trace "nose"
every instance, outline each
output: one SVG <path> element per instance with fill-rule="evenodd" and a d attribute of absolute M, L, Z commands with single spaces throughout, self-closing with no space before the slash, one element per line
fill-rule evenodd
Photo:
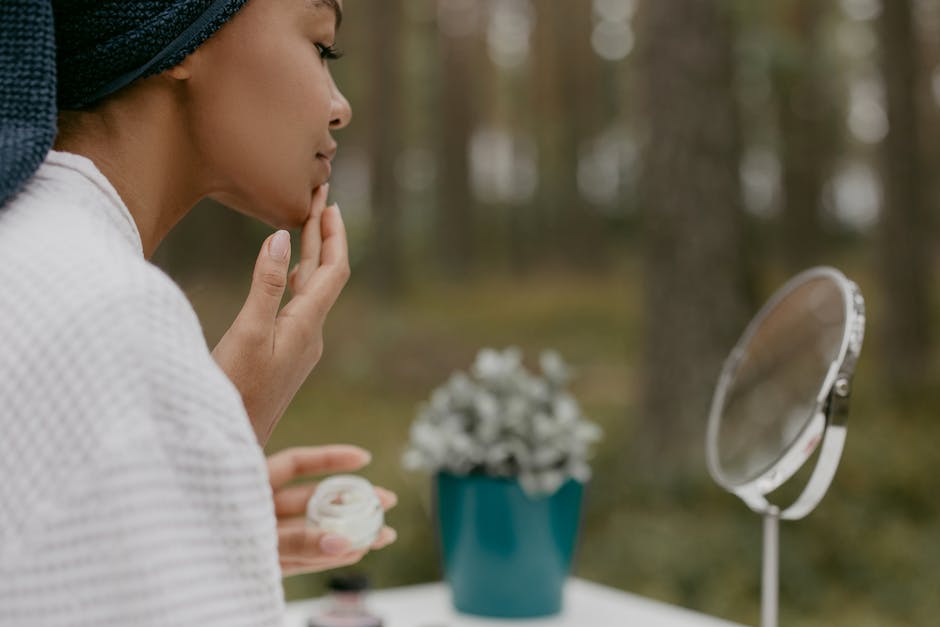
<path fill-rule="evenodd" d="M 331 77 L 332 90 L 331 107 L 331 115 L 330 126 L 331 130 L 336 130 L 344 128 L 350 123 L 352 115 L 351 105 L 345 97 L 340 91 Z"/>

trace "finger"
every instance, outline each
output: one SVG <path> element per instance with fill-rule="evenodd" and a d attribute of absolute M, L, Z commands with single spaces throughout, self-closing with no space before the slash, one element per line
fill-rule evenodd
<path fill-rule="evenodd" d="M 385 526 L 380 532 L 377 538 L 370 547 L 373 550 L 379 550 L 389 545 L 397 540 L 397 533 L 392 527 Z"/>
<path fill-rule="evenodd" d="M 346 230 L 338 207 L 334 203 L 325 210 L 323 218 L 323 245 L 320 265 L 305 282 L 298 276 L 294 298 L 281 310 L 280 318 L 291 321 L 304 336 L 315 335 L 315 331 L 321 329 L 328 313 L 348 280 L 350 273 Z"/>
<path fill-rule="evenodd" d="M 318 541 L 318 547 L 322 553 L 335 556 L 350 552 L 352 549 L 350 541 L 346 538 L 340 535 L 332 533 L 326 533 L 321 535 Z"/>
<path fill-rule="evenodd" d="M 349 540 L 343 536 L 306 526 L 299 526 L 295 524 L 283 525 L 278 524 L 278 553 L 283 557 L 311 559 L 338 556 L 351 552 L 352 548 Z"/>
<path fill-rule="evenodd" d="M 326 183 L 317 188 L 313 196 L 311 213 L 304 225 L 301 234 L 301 253 L 297 268 L 297 275 L 295 281 L 295 285 L 299 286 L 305 283 L 320 264 L 320 259 L 322 244 L 321 226 L 330 184 Z M 296 288 L 291 290 L 296 292 Z"/>
<path fill-rule="evenodd" d="M 296 292 L 297 278 L 299 269 L 299 265 L 295 265 L 288 274 L 288 288 L 292 294 Z"/>
<path fill-rule="evenodd" d="M 286 526 L 278 524 L 278 552 L 281 557 L 320 556 L 319 543 L 322 532 L 303 526 L 292 525 Z"/>
<path fill-rule="evenodd" d="M 313 196 L 311 213 L 304 226 L 301 235 L 301 247 L 300 266 L 309 261 L 314 268 L 320 264 L 321 236 L 321 226 L 322 216 L 327 205 L 327 200 L 329 189 L 329 182 L 318 187 Z"/>
<path fill-rule="evenodd" d="M 275 513 L 278 518 L 300 515 L 305 515 L 308 502 L 315 491 L 319 483 L 315 482 L 301 485 L 283 487 L 277 490 L 274 496 Z"/>
<path fill-rule="evenodd" d="M 387 511 L 397 505 L 398 499 L 395 493 L 386 489 L 377 486 L 374 488 L 382 504 L 383 510 Z"/>
<path fill-rule="evenodd" d="M 337 266 L 348 262 L 348 252 L 345 225 L 338 205 L 334 203 L 325 209 L 322 222 L 323 237 L 320 258 L 320 265 Z"/>
<path fill-rule="evenodd" d="M 291 480 L 304 476 L 335 472 L 346 472 L 360 469 L 371 461 L 371 453 L 354 445 L 332 445 L 289 448 L 273 454 L 267 459 L 270 485 L 276 490 Z"/>
<path fill-rule="evenodd" d="M 290 257 L 290 234 L 284 230 L 279 230 L 266 239 L 257 258 L 248 297 L 238 316 L 241 321 L 256 324 L 260 322 L 267 325 L 276 319 L 286 284 L 286 275 Z"/>
<path fill-rule="evenodd" d="M 282 577 L 288 577 L 296 575 L 320 572 L 353 565 L 360 561 L 364 554 L 358 554 L 354 557 L 340 560 L 334 559 L 329 561 L 321 560 L 298 560 L 284 559 L 280 560 L 280 565 L 282 573 Z"/>
<path fill-rule="evenodd" d="M 315 572 L 347 566 L 357 563 L 366 555 L 367 551 L 357 551 L 338 556 L 322 557 L 312 559 L 308 558 L 281 557 L 280 562 L 283 576 L 287 576 L 304 573 Z"/>
<path fill-rule="evenodd" d="M 278 530 L 284 530 L 306 528 L 312 528 L 303 514 L 299 516 L 291 517 L 282 517 L 278 518 L 277 523 Z"/>
<path fill-rule="evenodd" d="M 317 557 L 342 555 L 353 551 L 350 541 L 345 537 L 335 533 L 322 530 L 308 524 L 303 516 L 282 520 L 278 520 L 277 525 L 279 553 L 282 557 L 288 557 L 308 559 Z"/>
<path fill-rule="evenodd" d="M 341 535 L 325 532 L 307 524 L 303 516 L 284 520 L 279 520 L 277 525 L 279 538 L 285 538 L 279 545 L 279 552 L 282 557 L 300 557 L 302 553 L 308 557 L 316 553 L 336 556 L 366 550 L 362 549 L 351 549 L 348 540 Z M 370 546 L 369 551 L 383 548 L 397 540 L 397 532 L 389 526 L 383 526 L 376 538 Z"/>
<path fill-rule="evenodd" d="M 283 487 L 278 489 L 274 495 L 275 515 L 280 518 L 305 514 L 308 502 L 316 490 L 319 483 L 313 482 L 300 485 Z M 395 493 L 380 487 L 374 487 L 375 491 L 380 500 L 383 510 L 387 511 L 396 506 L 398 499 Z"/>

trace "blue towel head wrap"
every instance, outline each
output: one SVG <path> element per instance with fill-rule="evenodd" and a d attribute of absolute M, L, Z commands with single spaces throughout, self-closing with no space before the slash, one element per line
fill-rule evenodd
<path fill-rule="evenodd" d="M 0 208 L 13 197 L 38 168 L 54 143 L 58 109 L 85 109 L 137 79 L 153 75 L 175 66 L 213 34 L 245 4 L 248 0 L 1 0 L 0 5 Z"/>

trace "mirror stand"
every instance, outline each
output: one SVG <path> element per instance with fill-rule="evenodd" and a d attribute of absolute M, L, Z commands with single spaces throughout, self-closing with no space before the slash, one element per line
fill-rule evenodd
<path fill-rule="evenodd" d="M 779 532 L 780 512 L 779 508 L 770 504 L 763 514 L 763 540 L 762 573 L 761 616 L 761 627 L 777 627 L 778 607 L 779 550 Z"/>

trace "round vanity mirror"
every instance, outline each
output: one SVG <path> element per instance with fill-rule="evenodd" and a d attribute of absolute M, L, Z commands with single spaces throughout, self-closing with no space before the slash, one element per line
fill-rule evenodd
<path fill-rule="evenodd" d="M 798 519 L 809 513 L 824 495 L 834 475 L 843 448 L 851 380 L 863 340 L 865 322 L 863 297 L 856 285 L 834 268 L 818 267 L 797 275 L 775 294 L 751 322 L 726 361 L 717 386 L 710 413 L 706 445 L 709 470 L 715 480 L 765 517 L 763 627 L 776 626 L 777 524 L 779 519 Z M 819 450 L 815 468 L 800 496 L 791 504 L 772 504 L 767 496 L 788 480 Z"/>

